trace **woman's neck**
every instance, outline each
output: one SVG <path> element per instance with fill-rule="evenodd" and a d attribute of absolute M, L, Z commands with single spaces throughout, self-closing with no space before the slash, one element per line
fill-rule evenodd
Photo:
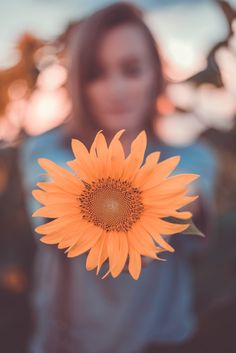
<path fill-rule="evenodd" d="M 94 126 L 86 130 L 82 128 L 81 131 L 75 121 L 72 120 L 64 126 L 64 142 L 65 144 L 65 140 L 68 144 L 68 139 L 74 138 L 78 138 L 82 140 L 82 142 L 86 144 L 87 148 L 90 148 L 90 146 L 96 134 L 97 130 Z M 133 141 L 137 136 L 143 129 L 144 128 L 137 128 L 135 129 L 129 130 L 127 129 L 121 137 L 121 142 L 125 152 L 125 156 L 129 155 L 131 145 Z M 112 131 L 108 131 L 104 129 L 103 132 L 107 141 L 108 145 L 110 143 L 116 132 Z M 146 132 L 148 133 L 148 138 L 150 139 L 152 138 L 152 134 L 150 132 Z M 83 129 L 84 131 L 86 133 L 83 133 Z"/>

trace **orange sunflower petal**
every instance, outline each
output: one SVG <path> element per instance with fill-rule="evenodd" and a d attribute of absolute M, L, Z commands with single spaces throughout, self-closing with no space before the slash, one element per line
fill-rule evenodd
<path fill-rule="evenodd" d="M 197 195 L 193 196 L 186 196 L 181 198 L 176 204 L 176 209 L 178 209 L 187 205 L 198 199 L 200 197 Z"/>
<path fill-rule="evenodd" d="M 106 240 L 104 239 L 108 236 L 106 234 L 105 237 L 103 240 L 103 242 L 100 248 L 99 254 L 98 257 L 98 264 L 96 274 L 98 275 L 103 264 L 108 258 L 108 254 L 106 244 Z"/>
<path fill-rule="evenodd" d="M 97 242 L 90 250 L 86 260 L 86 269 L 90 271 L 91 270 L 95 269 L 99 264 L 99 257 L 102 251 L 102 247 L 103 247 L 106 234 L 105 235 L 105 231 L 101 236 Z"/>
<path fill-rule="evenodd" d="M 41 242 L 47 244 L 58 244 L 64 235 L 64 233 L 62 234 L 58 232 L 54 232 L 50 234 L 42 237 L 40 239 Z"/>
<path fill-rule="evenodd" d="M 136 280 L 139 278 L 141 271 L 141 257 L 139 253 L 132 247 L 129 247 L 129 264 L 128 266 L 129 272 L 134 279 Z"/>
<path fill-rule="evenodd" d="M 167 221 L 157 218 L 150 217 L 146 216 L 145 215 L 142 219 L 143 225 L 148 228 L 152 231 L 156 231 L 156 232 L 161 234 L 170 235 L 179 233 L 188 228 L 189 224 L 177 224 L 171 223 Z"/>
<path fill-rule="evenodd" d="M 175 251 L 173 247 L 166 241 L 164 239 L 160 234 L 160 231 L 158 227 L 157 228 L 155 223 L 153 226 L 152 219 L 148 218 L 147 219 L 143 218 L 143 220 L 141 224 L 141 226 L 154 240 L 157 244 L 167 251 L 172 252 L 174 252 Z"/>
<path fill-rule="evenodd" d="M 140 224 L 131 230 L 127 234 L 130 247 L 131 246 L 142 255 L 151 257 L 152 258 L 157 258 L 156 254 L 157 250 L 157 249 L 151 237 L 145 229 Z"/>
<path fill-rule="evenodd" d="M 87 149 L 85 145 L 80 141 L 76 139 L 72 139 L 72 144 L 71 142 L 72 149 L 78 165 L 79 171 L 85 175 L 86 173 L 86 182 L 88 178 L 90 180 L 94 177 L 96 177 L 96 171 L 93 167 L 93 165 L 91 162 L 90 154 Z"/>
<path fill-rule="evenodd" d="M 147 156 L 145 163 L 141 169 L 139 170 L 134 179 L 133 182 L 134 185 L 137 186 L 141 184 L 142 184 L 143 180 L 147 180 L 147 179 L 152 172 L 155 168 L 155 166 L 156 166 L 160 156 L 160 152 L 154 152 Z"/>
<path fill-rule="evenodd" d="M 190 224 L 174 224 L 163 219 L 170 216 L 185 220 L 191 217 L 191 212 L 180 209 L 197 198 L 193 196 L 186 196 L 188 189 L 187 185 L 199 176 L 193 174 L 185 174 L 173 176 L 169 176 L 181 159 L 177 156 L 158 163 L 161 152 L 154 152 L 149 155 L 142 167 L 147 141 L 146 133 L 142 131 L 132 143 L 129 156 L 125 159 L 124 150 L 119 138 L 125 130 L 121 130 L 114 137 L 108 147 L 105 138 L 100 130 L 97 134 L 89 151 L 79 140 L 72 140 L 72 149 L 76 159 L 67 163 L 75 173 L 71 173 L 47 159 L 40 159 L 39 163 L 53 181 L 49 182 L 38 183 L 40 190 L 33 190 L 33 195 L 43 206 L 32 215 L 55 219 L 36 228 L 36 232 L 43 235 L 40 240 L 47 244 L 58 244 L 58 248 L 65 249 L 68 257 L 78 256 L 88 251 L 86 266 L 88 270 L 97 268 L 97 275 L 104 262 L 108 259 L 109 269 L 103 278 L 110 274 L 115 278 L 122 272 L 127 260 L 130 274 L 135 279 L 139 278 L 141 271 L 141 256 L 147 256 L 159 260 L 158 254 L 164 251 L 175 251 L 166 236 L 182 232 Z M 104 209 L 101 214 L 97 211 L 104 201 Z M 106 210 L 109 204 L 116 205 L 120 207 Z M 104 195 L 101 193 L 104 187 Z"/>
<path fill-rule="evenodd" d="M 155 165 L 152 169 L 151 173 L 148 175 L 144 175 L 143 178 L 139 178 L 135 183 L 137 187 L 142 187 L 144 184 L 144 190 L 151 188 L 157 185 L 167 178 L 168 176 L 176 167 L 179 163 L 180 159 L 179 155 L 174 157 L 171 157 Z"/>
<path fill-rule="evenodd" d="M 111 142 L 109 146 L 108 155 L 108 159 L 109 157 L 108 163 L 110 168 L 109 173 L 110 177 L 115 177 L 119 179 L 120 176 L 123 170 L 123 166 L 125 158 L 124 151 L 123 147 L 119 139 L 124 132 L 124 130 L 120 130 L 114 137 Z"/>
<path fill-rule="evenodd" d="M 55 219 L 49 222 L 36 227 L 35 231 L 40 234 L 48 234 L 48 233 L 60 230 L 63 226 L 68 226 L 75 223 L 80 222 L 80 217 L 79 219 L 78 215 L 73 215 L 71 216 L 66 216 Z"/>
<path fill-rule="evenodd" d="M 179 190 L 198 178 L 199 178 L 199 175 L 195 174 L 178 174 L 180 175 L 175 175 L 168 178 L 169 179 L 163 180 L 161 183 L 158 181 L 155 183 L 154 179 L 152 183 L 147 183 L 141 187 L 139 188 L 144 191 L 151 189 L 155 189 L 156 192 L 159 192 L 160 195 L 168 193 L 173 193 Z"/>
<path fill-rule="evenodd" d="M 47 244 L 56 244 L 60 242 L 66 237 L 71 239 L 72 235 L 75 237 L 75 232 L 76 230 L 78 234 L 78 228 L 77 223 L 75 224 L 76 223 L 72 224 L 61 225 L 60 229 L 56 230 L 57 231 L 50 232 L 46 234 L 41 237 L 40 241 Z M 80 222 L 80 229 L 82 224 L 83 226 L 83 222 Z M 78 237 L 77 233 L 76 236 Z"/>
<path fill-rule="evenodd" d="M 126 235 L 121 233 L 117 233 L 116 235 L 118 240 L 119 246 L 117 250 L 117 261 L 116 263 L 111 270 L 112 275 L 114 278 L 118 276 L 120 274 L 124 267 L 128 256 L 128 243 Z"/>
<path fill-rule="evenodd" d="M 38 162 L 42 168 L 48 172 L 48 173 L 60 187 L 67 191 L 68 190 L 71 192 L 77 193 L 80 191 L 83 186 L 82 182 L 77 178 L 70 173 L 70 172 L 59 166 L 55 163 L 47 159 L 41 158 L 38 161 Z"/>
<path fill-rule="evenodd" d="M 73 257 L 78 256 L 86 252 L 94 246 L 100 237 L 103 231 L 102 229 L 98 227 L 94 227 L 91 223 L 89 228 L 88 226 L 88 230 L 84 233 L 83 237 L 71 247 L 68 249 L 67 254 L 68 257 Z"/>
<path fill-rule="evenodd" d="M 85 226 L 83 222 L 80 222 L 80 224 L 78 228 L 78 224 L 74 224 L 67 226 L 62 226 L 60 230 L 52 232 L 49 233 L 41 237 L 40 241 L 44 243 L 53 244 L 58 244 L 58 248 L 62 249 L 65 248 L 69 247 L 73 244 L 80 239 L 83 234 Z"/>
<path fill-rule="evenodd" d="M 192 213 L 189 211 L 177 211 L 170 213 L 171 218 L 172 217 L 175 217 L 181 219 L 186 220 L 192 217 Z"/>
<path fill-rule="evenodd" d="M 108 159 L 108 148 L 106 140 L 104 136 L 101 131 L 99 131 L 96 136 L 90 150 L 90 156 L 95 166 L 98 170 L 98 174 L 96 175 L 100 178 L 109 176 L 108 175 L 107 167 Z"/>
<path fill-rule="evenodd" d="M 68 248 L 69 249 L 73 247 L 77 242 L 79 242 L 83 241 L 84 237 L 91 225 L 91 224 L 83 220 L 79 222 L 80 223 L 70 225 L 70 226 L 63 229 L 64 233 L 64 235 L 61 239 L 59 244 L 58 247 L 60 249 Z"/>
<path fill-rule="evenodd" d="M 129 155 L 125 161 L 125 165 L 123 174 L 123 178 L 128 180 L 132 180 L 135 176 L 143 162 L 145 152 L 147 143 L 147 137 L 145 131 L 142 131 L 131 144 L 131 151 Z"/>
<path fill-rule="evenodd" d="M 83 167 L 82 168 L 77 159 L 73 159 L 75 160 L 68 161 L 67 164 L 74 172 L 74 173 L 78 175 L 78 177 L 82 179 L 82 180 L 86 180 L 88 182 L 92 182 L 90 181 L 94 178 L 91 175 L 91 171 L 83 165 Z"/>
<path fill-rule="evenodd" d="M 94 159 L 97 158 L 98 160 L 105 159 L 107 158 L 108 148 L 106 140 L 104 136 L 101 131 L 99 131 L 96 136 L 91 146 L 90 151 L 90 157 L 91 155 Z"/>
<path fill-rule="evenodd" d="M 74 203 L 76 202 L 76 198 L 74 195 L 62 192 L 47 192 L 37 189 L 36 189 L 32 191 L 32 193 L 35 199 L 44 205 L 49 205 L 61 203 L 65 204 L 66 203 Z"/>
<path fill-rule="evenodd" d="M 197 196 L 185 196 L 186 192 L 175 193 L 172 195 L 167 194 L 165 195 L 158 195 L 158 193 L 155 193 L 155 194 L 151 196 L 150 190 L 149 193 L 148 197 L 147 197 L 145 192 L 145 197 L 143 197 L 143 202 L 146 210 L 147 209 L 151 209 L 155 212 L 155 209 L 161 209 L 169 211 L 170 210 L 176 210 L 185 206 L 194 201 L 199 197 Z"/>
<path fill-rule="evenodd" d="M 64 216 L 69 215 L 80 215 L 80 211 L 78 207 L 76 207 L 76 205 L 70 203 L 66 203 L 64 204 L 57 204 L 45 206 L 41 208 L 40 208 L 33 213 L 32 217 L 38 217 L 55 218 Z"/>
<path fill-rule="evenodd" d="M 38 182 L 36 185 L 41 189 L 47 192 L 61 192 L 65 193 L 65 192 L 59 185 L 55 184 L 55 182 Z M 73 194 L 74 193 L 70 191 L 72 190 L 70 190 L 66 191 L 68 193 L 69 193 Z M 77 190 L 76 193 L 77 195 Z"/>
<path fill-rule="evenodd" d="M 114 269 L 118 259 L 117 254 L 117 253 L 119 249 L 119 240 L 116 232 L 109 232 L 107 240 L 107 249 L 109 260 L 109 273 L 110 271 L 112 275 L 114 278 L 113 269 Z"/>

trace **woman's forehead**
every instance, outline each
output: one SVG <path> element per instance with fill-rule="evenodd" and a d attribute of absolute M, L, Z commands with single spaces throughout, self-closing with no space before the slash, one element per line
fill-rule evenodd
<path fill-rule="evenodd" d="M 119 61 L 128 60 L 132 61 L 137 60 L 144 59 L 150 56 L 150 51 L 147 39 L 145 35 L 141 29 L 137 25 L 133 24 L 124 24 L 113 28 L 107 31 L 104 35 L 101 41 L 100 45 L 98 49 L 98 57 L 99 61 L 105 63 L 111 61 Z"/>

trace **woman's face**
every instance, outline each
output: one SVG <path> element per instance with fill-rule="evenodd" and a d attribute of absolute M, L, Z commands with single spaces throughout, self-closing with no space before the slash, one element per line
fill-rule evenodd
<path fill-rule="evenodd" d="M 155 80 L 153 60 L 145 35 L 137 26 L 130 24 L 125 24 L 110 30 L 105 34 L 98 51 L 98 65 L 86 88 L 86 92 L 89 108 L 91 113 L 99 127 L 108 131 L 113 132 L 124 128 L 131 131 L 143 128 L 146 119 L 153 101 L 155 86 Z"/>

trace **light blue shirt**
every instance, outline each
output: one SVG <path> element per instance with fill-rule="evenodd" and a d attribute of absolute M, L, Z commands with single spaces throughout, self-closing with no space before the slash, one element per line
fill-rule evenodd
<path fill-rule="evenodd" d="M 31 346 L 31 353 L 51 353 L 47 349 L 50 339 L 56 335 L 61 347 L 65 345 L 67 353 L 74 353 L 78 351 L 85 353 L 136 353 L 150 343 L 168 344 L 182 342 L 192 337 L 196 327 L 196 319 L 193 310 L 193 299 L 189 255 L 195 245 L 196 237 L 175 235 L 175 253 L 164 253 L 167 262 L 155 261 L 143 269 L 139 281 L 134 281 L 128 273 L 122 273 L 117 279 L 109 278 L 103 280 L 95 275 L 95 271 L 89 272 L 85 269 L 85 256 L 71 259 L 67 259 L 55 246 L 45 245 L 38 241 L 39 236 L 35 235 L 38 246 L 35 267 L 35 278 L 34 301 L 37 321 L 36 330 Z M 60 146 L 61 128 L 57 128 L 37 137 L 31 138 L 23 145 L 21 163 L 28 208 L 30 215 L 39 206 L 31 195 L 31 190 L 36 188 L 36 184 L 40 179 L 40 173 L 44 173 L 37 163 L 37 158 L 42 157 L 48 158 L 66 168 L 66 161 L 73 159 L 71 151 Z M 187 147 L 177 148 L 165 146 L 160 146 L 155 142 L 148 145 L 147 153 L 157 150 L 162 151 L 162 159 L 176 155 L 181 155 L 181 163 L 177 168 L 177 172 L 197 173 L 201 176 L 197 183 L 204 201 L 210 207 L 212 202 L 216 169 L 215 158 L 209 147 L 201 143 L 197 143 Z M 65 321 L 60 322 L 58 318 L 58 312 L 63 306 Z M 204 244 L 205 239 L 196 239 Z"/>

